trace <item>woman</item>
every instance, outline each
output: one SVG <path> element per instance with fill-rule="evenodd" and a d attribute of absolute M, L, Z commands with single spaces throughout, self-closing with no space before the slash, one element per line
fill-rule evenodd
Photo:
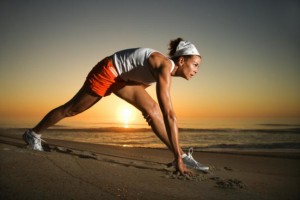
<path fill-rule="evenodd" d="M 27 130 L 23 135 L 23 140 L 35 150 L 43 151 L 40 133 L 64 118 L 76 115 L 90 108 L 102 98 L 113 93 L 139 109 L 154 132 L 166 145 L 173 153 L 175 158 L 173 163 L 177 170 L 182 174 L 190 173 L 184 165 L 201 170 L 207 171 L 208 167 L 202 165 L 193 159 L 190 151 L 187 156 L 183 151 L 179 145 L 177 120 L 172 105 L 170 92 L 172 76 L 177 76 L 190 80 L 197 72 L 201 61 L 201 57 L 195 46 L 191 43 L 180 38 L 170 41 L 169 47 L 171 60 L 154 49 L 144 48 L 127 49 L 116 53 L 104 59 L 95 66 L 88 75 L 84 84 L 77 94 L 67 103 L 49 112 L 35 128 Z M 145 88 L 156 81 L 156 91 L 159 104 L 157 104 L 145 90 Z"/>

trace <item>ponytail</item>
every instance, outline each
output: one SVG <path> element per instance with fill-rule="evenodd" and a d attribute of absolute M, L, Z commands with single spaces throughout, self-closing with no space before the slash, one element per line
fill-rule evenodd
<path fill-rule="evenodd" d="M 169 56 L 172 57 L 173 57 L 176 51 L 177 46 L 178 46 L 181 41 L 185 41 L 183 39 L 179 37 L 180 38 L 175 39 L 170 41 L 168 51 L 169 49 Z"/>

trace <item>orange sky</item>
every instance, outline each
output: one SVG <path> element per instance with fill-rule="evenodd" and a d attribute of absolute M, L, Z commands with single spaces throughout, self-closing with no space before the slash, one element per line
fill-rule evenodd
<path fill-rule="evenodd" d="M 88 72 L 100 59 L 121 49 L 141 46 L 153 48 L 166 54 L 168 41 L 179 36 L 191 41 L 197 46 L 203 57 L 203 61 L 199 73 L 190 81 L 173 78 L 172 97 L 178 119 L 224 118 L 240 118 L 279 117 L 283 118 L 300 117 L 299 68 L 299 50 L 300 45 L 299 34 L 300 27 L 299 2 L 295 1 L 278 2 L 257 0 L 244 2 L 234 1 L 214 3 L 197 1 L 184 6 L 181 1 L 160 2 L 161 6 L 157 7 L 152 3 L 129 1 L 126 8 L 115 3 L 91 2 L 56 1 L 46 2 L 1 1 L 0 6 L 1 37 L 0 64 L 1 97 L 0 102 L 0 124 L 10 123 L 17 124 L 25 123 L 34 124 L 51 109 L 64 103 L 72 97 L 81 86 Z M 101 101 L 90 110 L 72 119 L 79 121 L 106 121 L 117 123 L 124 108 L 129 106 L 112 95 Z M 137 111 L 132 111 L 130 123 L 141 123 L 143 119 Z M 155 99 L 154 85 L 148 90 Z"/>

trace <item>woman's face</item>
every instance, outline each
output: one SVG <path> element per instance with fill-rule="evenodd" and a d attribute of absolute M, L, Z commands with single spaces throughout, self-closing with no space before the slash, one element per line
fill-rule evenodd
<path fill-rule="evenodd" d="M 186 79 L 186 80 L 190 80 L 197 72 L 201 62 L 201 58 L 198 56 L 192 56 L 188 58 L 185 58 L 179 59 L 179 65 L 181 69 L 180 72 L 180 76 Z"/>

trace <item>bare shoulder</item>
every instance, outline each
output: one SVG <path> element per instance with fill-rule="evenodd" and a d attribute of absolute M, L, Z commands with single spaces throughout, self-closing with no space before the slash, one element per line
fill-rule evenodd
<path fill-rule="evenodd" d="M 162 54 L 158 52 L 154 52 L 150 55 L 149 60 L 149 62 L 153 69 L 158 69 L 167 68 L 167 69 L 172 67 L 171 61 L 167 57 Z"/>

